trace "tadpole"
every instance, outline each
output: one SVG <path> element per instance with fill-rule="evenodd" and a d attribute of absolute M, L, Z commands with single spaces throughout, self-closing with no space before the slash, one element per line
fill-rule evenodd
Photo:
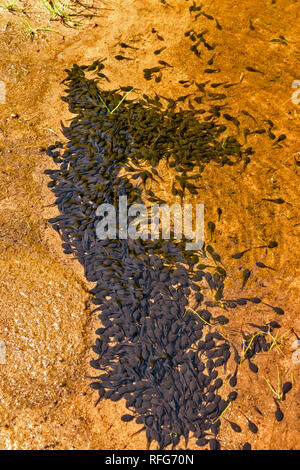
<path fill-rule="evenodd" d="M 284 416 L 283 412 L 282 412 L 276 399 L 274 398 L 273 397 L 274 401 L 274 402 L 276 406 L 275 417 L 278 422 L 282 421 L 282 420 Z"/>
<path fill-rule="evenodd" d="M 251 250 L 250 249 L 246 249 L 248 250 L 245 250 L 241 252 L 239 252 L 231 256 L 231 257 L 235 259 L 239 259 L 243 257 L 242 256 L 247 252 Z"/>
<path fill-rule="evenodd" d="M 267 268 L 272 270 L 275 271 L 275 269 L 269 266 L 268 266 L 261 262 L 256 262 L 256 266 L 260 268 Z"/>
<path fill-rule="evenodd" d="M 211 239 L 212 239 L 214 232 L 216 227 L 214 222 L 210 221 L 208 223 L 208 227 L 210 231 Z"/>
<path fill-rule="evenodd" d="M 242 412 L 241 412 L 246 419 L 248 424 L 248 427 L 251 432 L 255 434 L 258 432 L 258 429 L 255 423 L 254 423 Z"/>
<path fill-rule="evenodd" d="M 243 432 L 242 431 L 241 427 L 237 424 L 229 420 L 224 417 L 225 421 L 227 421 L 230 425 L 233 431 L 239 433 Z"/>
<path fill-rule="evenodd" d="M 252 272 L 248 269 L 245 269 L 243 272 L 243 278 L 242 289 L 243 289 L 246 283 L 250 277 L 251 273 Z"/>
<path fill-rule="evenodd" d="M 133 59 L 125 57 L 121 55 L 117 55 L 116 54 L 115 59 L 119 61 L 125 60 L 129 60 L 127 61 L 132 60 L 133 60 Z"/>
<path fill-rule="evenodd" d="M 266 201 L 275 203 L 276 204 L 282 204 L 286 202 L 281 198 L 273 199 L 266 198 L 262 198 L 262 201 Z"/>

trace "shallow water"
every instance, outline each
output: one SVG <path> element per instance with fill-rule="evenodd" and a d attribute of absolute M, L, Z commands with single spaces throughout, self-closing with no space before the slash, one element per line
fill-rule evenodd
<path fill-rule="evenodd" d="M 1 338 L 6 342 L 8 363 L 1 370 L 2 415 L 4 424 L 1 430 L 1 448 L 145 448 L 146 442 L 142 435 L 128 437 L 140 427 L 119 420 L 124 411 L 119 405 L 108 401 L 95 408 L 96 394 L 92 395 L 84 378 L 93 332 L 98 327 L 96 319 L 90 320 L 87 287 L 80 267 L 62 253 L 59 237 L 46 224 L 46 218 L 57 215 L 55 208 L 45 207 L 55 201 L 46 187 L 48 180 L 42 173 L 49 164 L 38 150 L 57 139 L 52 131 L 59 133 L 61 119 L 70 118 L 60 98 L 64 88 L 58 84 L 64 77 L 63 69 L 75 62 L 88 63 L 99 57 L 105 57 L 111 83 L 107 83 L 107 89 L 128 85 L 150 94 L 155 91 L 168 97 L 177 97 L 186 93 L 177 81 L 195 79 L 201 83 L 208 79 L 201 72 L 213 53 L 205 49 L 202 59 L 188 52 L 191 43 L 184 35 L 191 21 L 185 2 L 176 2 L 175 8 L 165 7 L 154 1 L 145 4 L 138 1 L 110 5 L 112 9 L 97 27 L 79 31 L 66 29 L 55 23 L 55 27 L 64 31 L 65 40 L 53 33 L 43 35 L 32 41 L 19 32 L 18 17 L 6 14 L 1 17 L 1 40 L 3 47 L 1 73 L 7 80 L 7 105 L 2 105 L 1 202 L 2 289 Z M 217 207 L 222 207 L 223 215 L 214 235 L 217 250 L 230 267 L 228 288 L 234 298 L 240 294 L 241 268 L 245 263 L 252 268 L 257 260 L 257 252 L 247 252 L 242 263 L 232 261 L 229 254 L 276 238 L 280 249 L 260 253 L 259 261 L 276 268 L 276 272 L 264 270 L 247 282 L 247 296 L 263 295 L 267 303 L 283 306 L 286 313 L 280 320 L 282 334 L 291 327 L 299 331 L 297 312 L 299 288 L 297 277 L 298 197 L 298 169 L 293 158 L 299 149 L 299 110 L 291 101 L 293 79 L 297 79 L 297 4 L 286 1 L 259 5 L 255 2 L 236 3 L 229 0 L 216 8 L 207 3 L 205 10 L 218 18 L 222 31 L 206 18 L 201 18 L 200 28 L 208 28 L 210 43 L 217 42 L 214 66 L 221 68 L 220 81 L 237 82 L 245 75 L 239 86 L 228 89 L 229 114 L 237 114 L 244 108 L 260 122 L 270 118 L 275 124 L 276 135 L 287 134 L 287 141 L 276 149 L 264 135 L 248 136 L 248 142 L 257 152 L 245 170 L 238 174 L 235 167 L 223 167 L 221 172 L 213 165 L 205 169 L 200 196 L 205 203 L 207 220 L 215 220 Z M 247 439 L 246 423 L 239 411 L 247 412 L 261 428 L 253 444 L 254 448 L 299 448 L 294 411 L 297 406 L 297 365 L 292 363 L 290 347 L 295 338 L 288 337 L 284 357 L 275 350 L 259 357 L 258 366 L 275 384 L 277 374 L 275 363 L 279 365 L 283 381 L 294 375 L 296 385 L 284 403 L 285 419 L 280 423 L 275 422 L 272 395 L 260 374 L 251 376 L 246 363 L 240 378 L 240 398 L 229 416 L 243 423 L 243 438 Z M 246 330 L 248 321 L 261 324 L 271 320 L 270 310 L 254 306 L 247 310 L 247 317 L 235 318 L 237 335 Z M 154 67 L 159 58 L 174 66 L 164 69 L 161 83 L 144 80 L 143 69 Z M 125 54 L 135 60 L 130 62 L 113 60 L 120 50 L 116 45 L 121 40 L 140 48 Z M 223 448 L 238 448 L 241 441 L 224 421 Z M 263 202 L 263 198 L 281 197 L 290 204 L 279 205 Z M 287 38 L 288 46 L 268 42 L 280 34 Z M 242 126 L 254 127 L 251 117 L 241 118 Z M 39 8 L 33 1 L 29 11 L 33 19 Z M 264 75 L 246 71 L 247 65 L 262 70 Z M 260 417 L 251 406 L 255 404 L 264 411 L 265 417 Z M 164 43 L 151 32 L 153 25 L 164 38 Z M 151 54 L 163 45 L 168 48 L 158 56 Z M 161 190 L 165 196 L 170 194 L 170 184 Z M 256 30 L 248 29 L 250 18 Z M 54 299 L 58 292 L 60 296 L 57 305 Z M 56 323 L 61 334 L 56 334 Z M 20 118 L 11 117 L 16 112 Z"/>

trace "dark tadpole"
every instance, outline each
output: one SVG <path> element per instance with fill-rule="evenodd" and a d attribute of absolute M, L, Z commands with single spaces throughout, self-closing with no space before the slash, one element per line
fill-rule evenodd
<path fill-rule="evenodd" d="M 276 399 L 274 398 L 273 397 L 274 401 L 274 402 L 276 406 L 275 417 L 278 422 L 282 421 L 282 420 L 284 416 L 283 412 L 282 412 Z"/>
<path fill-rule="evenodd" d="M 135 416 L 134 415 L 126 414 L 122 416 L 121 419 L 124 422 L 129 422 L 133 420 Z"/>
<path fill-rule="evenodd" d="M 227 421 L 230 425 L 231 427 L 234 432 L 241 433 L 242 431 L 241 427 L 237 424 L 225 418 L 224 417 L 225 421 Z"/>
<path fill-rule="evenodd" d="M 296 166 L 300 167 L 300 160 L 297 160 L 295 156 L 294 158 Z"/>
<path fill-rule="evenodd" d="M 207 440 L 209 439 L 203 438 L 199 438 L 196 442 L 196 443 L 199 447 L 203 447 L 207 445 L 209 441 Z"/>
<path fill-rule="evenodd" d="M 218 440 L 216 439 L 210 439 L 209 442 L 209 446 L 210 450 L 219 450 L 220 448 L 220 444 Z"/>
<path fill-rule="evenodd" d="M 264 74 L 263 72 L 250 66 L 248 66 L 247 65 L 246 70 L 251 72 Z"/>
<path fill-rule="evenodd" d="M 125 57 L 121 55 L 117 55 L 116 54 L 115 59 L 119 61 L 125 60 L 129 60 L 127 61 L 132 60 L 133 60 L 133 59 Z"/>
<path fill-rule="evenodd" d="M 258 431 L 258 427 L 242 412 L 243 416 L 246 418 L 248 425 L 249 430 L 253 433 L 256 434 Z"/>
<path fill-rule="evenodd" d="M 218 273 L 222 276 L 226 277 L 227 275 L 227 273 L 225 269 L 220 266 L 217 266 L 216 269 Z"/>
<path fill-rule="evenodd" d="M 278 243 L 276 241 L 272 241 L 270 242 L 266 245 L 263 245 L 255 247 L 256 248 L 267 248 L 272 249 L 278 247 Z"/>
<path fill-rule="evenodd" d="M 162 47 L 162 48 L 155 50 L 154 53 L 156 55 L 158 55 L 166 49 L 166 47 Z"/>
<path fill-rule="evenodd" d="M 239 394 L 235 391 L 233 391 L 229 393 L 228 396 L 228 401 L 230 401 L 231 402 L 236 400 L 238 395 Z"/>
<path fill-rule="evenodd" d="M 232 377 L 230 378 L 229 383 L 231 387 L 235 387 L 237 384 L 237 375 L 238 367 L 236 367 L 235 371 Z"/>
<path fill-rule="evenodd" d="M 138 50 L 138 48 L 136 48 L 127 44 L 123 42 L 121 42 L 120 45 L 120 47 L 124 48 L 128 48 L 136 50 Z"/>
<path fill-rule="evenodd" d="M 216 23 L 216 27 L 218 30 L 222 30 L 222 27 L 217 19 L 215 19 Z"/>
<path fill-rule="evenodd" d="M 210 231 L 211 239 L 212 239 L 214 232 L 216 227 L 214 222 L 210 221 L 208 223 L 208 227 Z"/>
<path fill-rule="evenodd" d="M 281 134 L 274 143 L 275 144 L 285 140 L 286 139 L 286 135 L 285 134 Z"/>
<path fill-rule="evenodd" d="M 251 273 L 252 272 L 248 269 L 245 269 L 243 272 L 243 277 L 242 290 L 245 286 L 245 285 L 250 277 Z"/>
<path fill-rule="evenodd" d="M 252 303 L 257 304 L 261 303 L 263 301 L 258 297 L 255 297 L 246 299 L 248 301 Z"/>
<path fill-rule="evenodd" d="M 284 315 L 285 312 L 284 311 L 282 308 L 273 306 L 265 302 L 260 302 L 263 304 L 269 307 L 276 313 L 279 315 Z"/>
<path fill-rule="evenodd" d="M 262 201 L 266 201 L 275 203 L 276 204 L 282 204 L 286 202 L 281 198 L 273 199 L 266 198 L 262 198 Z"/>
<path fill-rule="evenodd" d="M 249 249 L 247 249 L 241 252 L 235 253 L 234 255 L 230 256 L 235 259 L 239 259 L 242 258 L 243 255 L 249 251 L 251 250 Z"/>
<path fill-rule="evenodd" d="M 258 368 L 257 365 L 250 361 L 249 357 L 248 359 L 248 362 L 249 368 L 252 372 L 256 373 L 258 372 Z"/>
<path fill-rule="evenodd" d="M 283 384 L 282 391 L 283 395 L 283 399 L 285 399 L 285 395 L 292 389 L 292 383 L 288 381 Z"/>
<path fill-rule="evenodd" d="M 259 408 L 257 406 L 253 405 L 253 407 L 257 413 L 261 415 L 262 417 L 263 415 L 263 414 Z"/>
<path fill-rule="evenodd" d="M 210 74 L 214 73 L 218 73 L 220 72 L 220 68 L 214 69 L 208 68 L 204 70 L 204 73 L 208 73 Z"/>
<path fill-rule="evenodd" d="M 269 322 L 267 325 L 271 326 L 269 327 L 272 328 L 276 329 L 281 328 L 281 326 L 278 322 L 273 320 L 274 321 Z"/>

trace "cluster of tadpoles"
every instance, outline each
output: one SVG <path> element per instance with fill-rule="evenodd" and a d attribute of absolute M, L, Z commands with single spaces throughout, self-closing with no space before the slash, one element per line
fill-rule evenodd
<path fill-rule="evenodd" d="M 190 437 L 194 435 L 198 446 L 208 446 L 213 450 L 221 448 L 218 436 L 223 414 L 238 396 L 235 390 L 225 398 L 222 393 L 223 378 L 219 377 L 231 357 L 232 346 L 221 330 L 229 321 L 223 314 L 214 318 L 208 307 L 218 305 L 221 301 L 229 308 L 235 308 L 250 302 L 258 303 L 259 298 L 224 300 L 224 282 L 227 275 L 220 258 L 211 245 L 206 245 L 201 252 L 192 254 L 185 251 L 183 241 L 115 239 L 99 240 L 96 235 L 97 209 L 101 203 L 115 204 L 118 196 L 126 195 L 129 203 L 142 202 L 142 189 L 146 182 L 160 177 L 155 167 L 163 158 L 176 172 L 178 177 L 174 191 L 182 200 L 187 192 L 196 194 L 188 173 L 201 172 L 211 160 L 219 164 L 236 164 L 244 159 L 242 146 L 235 137 L 220 138 L 227 126 L 218 123 L 216 115 L 212 120 L 199 121 L 197 111 L 178 109 L 176 100 L 164 98 L 168 105 L 164 107 L 159 96 L 152 98 L 144 94 L 141 99 L 129 101 L 117 91 L 99 91 L 95 81 L 86 77 L 85 72 L 94 71 L 100 79 L 105 79 L 103 61 L 96 61 L 90 66 L 73 66 L 64 82 L 67 86 L 67 94 L 63 99 L 68 103 L 70 111 L 76 115 L 68 127 L 63 126 L 63 132 L 68 141 L 63 145 L 58 142 L 46 151 L 60 167 L 46 172 L 53 179 L 49 184 L 55 195 L 60 214 L 50 221 L 62 237 L 65 253 L 74 254 L 84 267 L 87 280 L 97 283 L 91 292 L 102 325 L 96 332 L 99 336 L 93 349 L 98 357 L 90 364 L 100 372 L 91 385 L 98 393 L 99 397 L 116 401 L 124 399 L 130 414 L 123 415 L 122 420 L 127 422 L 135 419 L 145 433 L 149 444 L 155 440 L 161 448 L 178 446 L 182 436 L 187 444 Z M 244 358 L 250 359 L 258 352 L 267 348 L 265 339 L 258 336 L 250 343 L 246 341 L 241 355 L 235 350 L 234 359 L 238 367 Z M 236 372 L 227 377 L 231 386 L 236 387 Z M 214 296 L 214 301 L 204 298 L 207 285 Z M 146 190 L 146 194 L 153 203 L 157 199 L 154 193 Z M 279 325 L 271 322 L 266 327 L 270 333 Z M 211 221 L 208 227 L 212 235 L 216 225 Z M 270 242 L 265 246 L 270 249 L 277 246 L 276 242 Z M 247 417 L 249 429 L 254 433 L 254 425 Z M 239 260 L 247 250 L 232 257 Z M 193 296 L 193 308 L 189 307 L 189 296 Z M 231 426 L 239 432 L 238 426 L 231 422 Z M 243 282 L 243 287 L 248 279 L 245 272 Z M 120 170 L 125 170 L 126 175 L 120 176 Z M 128 95 L 133 87 L 126 87 Z M 212 264 L 206 264 L 209 257 Z"/>

